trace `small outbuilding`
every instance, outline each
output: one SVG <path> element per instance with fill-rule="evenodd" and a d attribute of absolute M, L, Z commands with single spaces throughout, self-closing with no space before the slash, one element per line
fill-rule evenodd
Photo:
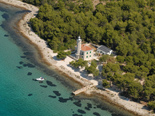
<path fill-rule="evenodd" d="M 111 55 L 113 51 L 114 50 L 110 50 L 112 49 L 105 47 L 107 46 L 102 45 L 98 47 L 96 52 L 100 54 Z"/>

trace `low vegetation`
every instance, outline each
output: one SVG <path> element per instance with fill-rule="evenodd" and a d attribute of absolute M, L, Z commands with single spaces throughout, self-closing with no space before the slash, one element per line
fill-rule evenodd
<path fill-rule="evenodd" d="M 78 59 L 80 60 L 72 61 L 71 60 L 70 65 L 77 68 L 82 67 L 86 67 L 87 65 L 87 61 L 85 61 L 81 58 Z"/>
<path fill-rule="evenodd" d="M 67 57 L 65 56 L 69 56 L 71 53 L 71 51 L 66 52 L 62 51 L 58 52 L 57 58 L 60 59 L 65 59 Z"/>
<path fill-rule="evenodd" d="M 80 35 L 83 41 L 90 42 L 97 44 L 103 44 L 117 52 L 117 63 L 108 63 L 105 65 L 103 67 L 102 75 L 108 80 L 117 85 L 123 93 L 127 96 L 137 100 L 152 101 L 147 105 L 153 109 L 151 104 L 155 102 L 155 85 L 154 87 L 155 79 L 155 15 L 155 0 L 110 0 L 107 2 L 107 0 L 101 0 L 107 3 L 104 5 L 100 3 L 93 8 L 92 0 L 26 0 L 22 0 L 35 5 L 40 6 L 39 12 L 36 18 L 31 19 L 31 24 L 33 29 L 42 39 L 46 40 L 50 48 L 54 50 L 59 51 L 67 49 L 74 49 L 76 42 L 77 37 Z M 92 73 L 92 71 L 96 68 L 91 66 L 86 68 L 88 72 Z M 103 61 L 102 62 L 106 61 L 106 57 L 99 60 Z"/>

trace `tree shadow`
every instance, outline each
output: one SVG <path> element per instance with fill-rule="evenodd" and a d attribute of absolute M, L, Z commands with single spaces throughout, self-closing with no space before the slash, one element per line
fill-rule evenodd
<path fill-rule="evenodd" d="M 109 90 L 117 92 L 121 92 L 121 90 L 116 87 L 118 86 L 112 85 L 109 89 L 108 87 Z"/>
<path fill-rule="evenodd" d="M 143 106 L 142 109 L 149 110 L 150 110 L 147 106 Z"/>
<path fill-rule="evenodd" d="M 80 72 L 80 69 L 78 68 L 76 68 L 70 65 L 70 64 L 66 65 L 76 72 Z"/>
<path fill-rule="evenodd" d="M 53 56 L 53 59 L 57 61 L 61 61 L 61 59 L 58 59 L 57 56 Z"/>
<path fill-rule="evenodd" d="M 103 65 L 100 65 L 98 66 L 99 72 L 103 72 L 102 71 L 103 67 L 102 69 Z"/>
<path fill-rule="evenodd" d="M 80 76 L 81 76 L 89 80 L 92 80 L 93 78 L 93 77 L 88 75 L 87 71 L 83 70 L 81 71 L 80 72 Z"/>

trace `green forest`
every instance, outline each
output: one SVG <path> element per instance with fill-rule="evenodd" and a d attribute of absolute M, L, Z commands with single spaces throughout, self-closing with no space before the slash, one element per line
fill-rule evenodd
<path fill-rule="evenodd" d="M 102 75 L 109 81 L 113 82 L 122 92 L 126 96 L 138 101 L 142 100 L 148 102 L 148 105 L 150 108 L 155 110 L 155 104 L 154 106 L 155 98 L 155 34 L 155 0 L 101 0 L 94 8 L 92 0 L 22 0 L 25 2 L 30 3 L 34 5 L 39 6 L 39 12 L 36 18 L 31 19 L 31 25 L 36 34 L 38 34 L 42 39 L 46 40 L 50 48 L 56 51 L 59 51 L 69 49 L 73 50 L 75 46 L 77 37 L 80 35 L 83 41 L 101 45 L 102 44 L 116 51 L 117 55 L 117 63 L 107 63 L 103 68 Z M 103 81 L 106 86 L 108 85 L 107 81 Z M 121 72 L 125 72 L 124 76 Z"/>

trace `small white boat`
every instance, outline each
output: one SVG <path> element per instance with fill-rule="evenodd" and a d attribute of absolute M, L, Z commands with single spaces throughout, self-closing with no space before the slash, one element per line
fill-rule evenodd
<path fill-rule="evenodd" d="M 38 78 L 35 79 L 38 81 L 43 81 L 45 79 L 42 77 Z"/>

